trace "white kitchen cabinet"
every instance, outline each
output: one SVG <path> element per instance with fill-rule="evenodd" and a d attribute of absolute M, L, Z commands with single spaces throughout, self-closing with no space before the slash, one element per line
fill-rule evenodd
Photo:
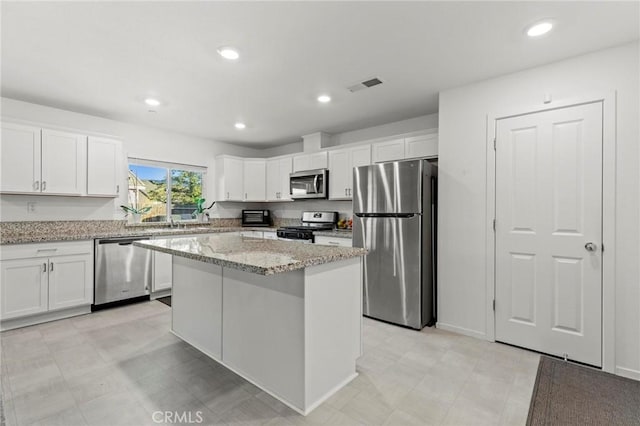
<path fill-rule="evenodd" d="M 437 157 L 438 153 L 438 134 L 436 133 L 429 134 L 405 138 L 405 158 Z"/>
<path fill-rule="evenodd" d="M 371 145 L 363 145 L 352 148 L 329 151 L 329 199 L 352 199 L 353 193 L 353 168 L 371 164 Z"/>
<path fill-rule="evenodd" d="M 289 185 L 289 176 L 292 171 L 292 157 L 286 157 L 282 158 L 276 158 L 266 161 L 266 181 L 267 193 L 266 195 L 267 201 L 291 201 Z"/>
<path fill-rule="evenodd" d="M 247 231 L 240 231 L 240 235 L 244 237 L 257 238 L 263 239 L 263 231 L 249 230 L 245 230 Z"/>
<path fill-rule="evenodd" d="M 0 261 L 0 272 L 2 280 L 1 293 L 2 297 L 0 319 L 8 319 L 41 313 L 48 311 L 48 264 L 47 259 L 18 259 Z"/>
<path fill-rule="evenodd" d="M 216 196 L 216 201 L 243 201 L 244 197 L 244 162 L 242 158 L 226 156 L 221 156 L 216 159 L 216 171 L 215 171 L 218 188 Z"/>
<path fill-rule="evenodd" d="M 121 177 L 120 173 L 122 158 L 120 141 L 89 136 L 87 146 L 87 195 L 99 197 L 118 197 L 120 190 L 120 185 L 119 181 Z"/>
<path fill-rule="evenodd" d="M 245 159 L 243 166 L 243 184 L 244 188 L 243 201 L 266 201 L 266 164 L 265 160 L 259 159 Z"/>
<path fill-rule="evenodd" d="M 41 128 L 10 123 L 2 122 L 0 152 L 0 192 L 13 193 L 40 193 L 40 188 Z"/>
<path fill-rule="evenodd" d="M 273 231 L 264 231 L 263 234 L 263 239 L 277 240 L 278 239 L 277 234 L 277 232 Z"/>
<path fill-rule="evenodd" d="M 170 289 L 172 286 L 172 255 L 156 251 L 153 251 L 153 271 L 154 271 L 152 283 L 152 292 L 156 292 Z"/>
<path fill-rule="evenodd" d="M 86 136 L 78 134 L 3 122 L 2 126 L 1 167 L 1 181 L 0 188 L 1 192 L 32 194 L 61 195 L 73 195 L 78 196 L 86 194 L 86 172 L 87 168 L 86 153 Z"/>
<path fill-rule="evenodd" d="M 321 236 L 317 236 L 313 239 L 315 244 L 324 245 L 336 246 L 347 247 L 352 247 L 352 239 L 348 237 Z"/>
<path fill-rule="evenodd" d="M 90 240 L 81 242 L 70 242 L 16 245 L 3 246 L 0 255 L 0 267 L 2 282 L 2 296 L 0 318 L 3 320 L 12 319 L 91 304 L 93 300 L 93 244 Z"/>
<path fill-rule="evenodd" d="M 42 129 L 41 158 L 41 181 L 40 188 L 42 194 L 65 195 L 81 195 L 86 194 L 86 158 L 87 136 L 54 130 Z"/>
<path fill-rule="evenodd" d="M 50 311 L 82 305 L 87 305 L 92 303 L 93 299 L 93 261 L 92 255 L 84 254 L 78 255 L 52 257 L 48 259 L 49 263 L 48 272 L 49 287 L 48 308 Z"/>
<path fill-rule="evenodd" d="M 321 151 L 317 152 L 308 154 L 302 154 L 293 156 L 293 172 L 301 171 L 328 168 L 328 160 L 327 151 Z"/>
<path fill-rule="evenodd" d="M 401 160 L 405 158 L 405 142 L 404 138 L 401 138 L 372 144 L 372 159 L 373 163 L 393 161 Z"/>

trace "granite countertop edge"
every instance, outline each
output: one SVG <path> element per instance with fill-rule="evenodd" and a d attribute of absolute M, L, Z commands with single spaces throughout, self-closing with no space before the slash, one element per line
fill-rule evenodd
<path fill-rule="evenodd" d="M 146 244 L 142 241 L 138 242 L 134 242 L 133 245 L 193 260 L 231 268 L 251 273 L 262 275 L 271 275 L 293 271 L 310 267 L 350 259 L 357 257 L 364 256 L 366 253 L 365 249 L 336 247 L 331 251 L 335 254 L 314 257 L 314 258 L 306 260 L 298 261 L 291 263 L 269 267 L 265 267 L 236 262 L 224 259 L 169 248 Z M 297 242 L 290 242 L 287 244 L 302 244 Z"/>
<path fill-rule="evenodd" d="M 210 227 L 206 229 L 183 228 L 179 229 L 163 229 L 145 228 L 139 229 L 130 228 L 123 232 L 97 232 L 93 233 L 61 234 L 43 235 L 44 234 L 27 235 L 22 235 L 14 237 L 5 237 L 0 241 L 0 245 L 7 245 L 35 243 L 75 241 L 81 241 L 105 238 L 121 238 L 139 236 L 147 236 L 151 237 L 160 236 L 175 236 L 195 234 L 202 234 L 232 232 L 249 231 L 262 231 L 275 232 L 277 227 L 240 227 L 232 226 L 230 227 Z"/>

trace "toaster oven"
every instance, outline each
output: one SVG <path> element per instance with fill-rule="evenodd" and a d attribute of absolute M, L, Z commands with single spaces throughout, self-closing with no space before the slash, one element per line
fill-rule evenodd
<path fill-rule="evenodd" d="M 266 227 L 271 226 L 271 219 L 269 210 L 242 210 L 242 226 L 249 227 Z"/>

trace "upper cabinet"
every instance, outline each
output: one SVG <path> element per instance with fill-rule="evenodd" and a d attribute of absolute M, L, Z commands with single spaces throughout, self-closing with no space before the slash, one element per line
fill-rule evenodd
<path fill-rule="evenodd" d="M 89 137 L 89 144 L 86 135 L 8 122 L 1 122 L 2 141 L 0 152 L 1 173 L 0 192 L 4 193 L 71 196 L 117 196 L 120 173 L 118 167 L 121 158 L 120 141 Z"/>
<path fill-rule="evenodd" d="M 293 155 L 293 172 L 303 171 L 308 170 L 323 169 L 328 167 L 327 151 L 314 152 L 316 153 Z"/>
<path fill-rule="evenodd" d="M 329 160 L 329 199 L 351 199 L 353 188 L 353 168 L 371 164 L 371 145 L 366 144 L 347 149 L 333 150 L 328 152 Z"/>
<path fill-rule="evenodd" d="M 266 170 L 266 161 L 262 159 L 244 159 L 243 170 L 244 194 L 243 201 L 266 201 L 266 182 L 265 178 Z"/>
<path fill-rule="evenodd" d="M 289 176 L 292 171 L 292 157 L 273 158 L 266 162 L 266 197 L 267 201 L 291 201 L 289 185 Z"/>
<path fill-rule="evenodd" d="M 119 195 L 120 191 L 120 184 L 118 183 L 121 175 L 121 162 L 122 158 L 120 141 L 89 136 L 88 140 L 87 149 L 87 195 L 99 197 L 115 197 Z"/>
<path fill-rule="evenodd" d="M 216 159 L 216 179 L 218 186 L 216 197 L 216 201 L 244 201 L 244 188 L 243 184 L 244 176 L 244 159 L 222 155 Z"/>
<path fill-rule="evenodd" d="M 11 193 L 39 193 L 41 177 L 40 171 L 41 153 L 41 129 L 39 128 L 3 122 L 1 130 L 0 159 L 0 192 Z"/>
<path fill-rule="evenodd" d="M 405 159 L 426 157 L 429 158 L 437 157 L 438 153 L 438 133 L 429 133 L 429 134 L 400 138 L 372 144 L 372 162 L 375 163 L 401 160 Z"/>
<path fill-rule="evenodd" d="M 436 133 L 429 134 L 405 138 L 405 158 L 436 157 L 438 154 L 438 134 Z"/>
<path fill-rule="evenodd" d="M 41 193 L 55 195 L 81 195 L 86 194 L 86 173 L 87 167 L 86 158 L 87 136 L 54 130 L 43 129 L 41 145 Z"/>

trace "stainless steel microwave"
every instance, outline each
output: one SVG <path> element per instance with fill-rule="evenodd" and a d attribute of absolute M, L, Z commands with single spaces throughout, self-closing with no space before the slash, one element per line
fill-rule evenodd
<path fill-rule="evenodd" d="M 315 170 L 311 170 L 296 172 L 290 174 L 290 193 L 292 199 L 328 198 L 328 169 L 317 169 Z"/>

